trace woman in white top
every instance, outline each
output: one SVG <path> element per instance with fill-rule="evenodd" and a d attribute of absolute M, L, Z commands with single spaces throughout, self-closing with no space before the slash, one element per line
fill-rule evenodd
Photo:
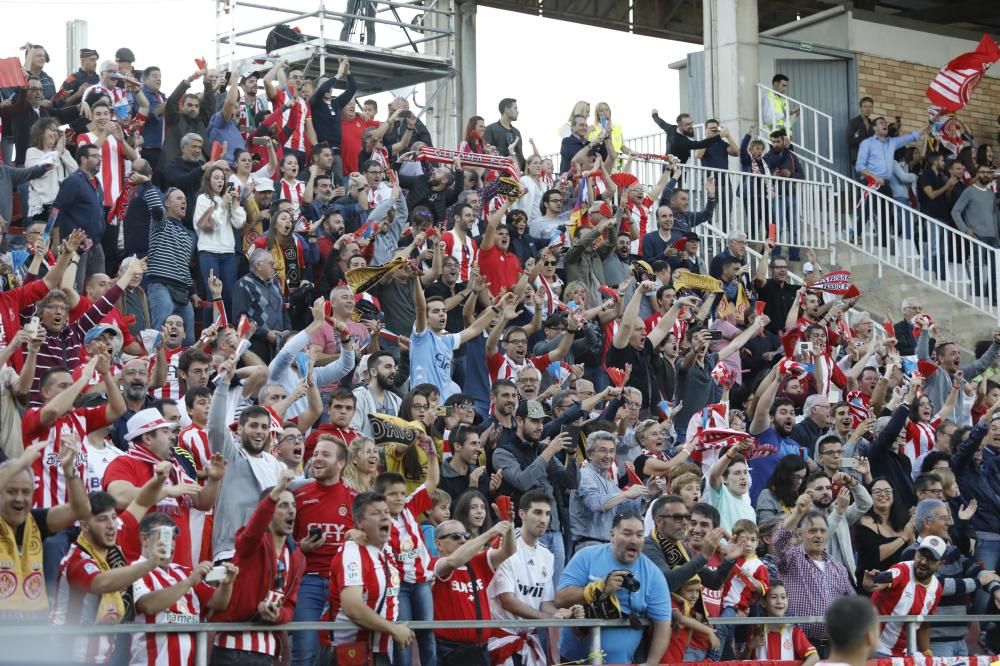
<path fill-rule="evenodd" d="M 234 231 L 242 228 L 246 220 L 246 212 L 240 204 L 237 188 L 227 181 L 225 173 L 221 167 L 212 167 L 203 175 L 200 193 L 196 202 L 193 219 L 198 238 L 197 243 L 199 268 L 202 279 L 205 283 L 205 293 L 209 293 L 208 280 L 213 275 L 221 280 L 223 285 L 223 299 L 228 315 L 232 304 L 232 290 L 237 281 L 236 237 Z"/>
<path fill-rule="evenodd" d="M 257 179 L 272 179 L 277 169 L 278 162 L 273 143 L 269 143 L 268 147 L 269 159 L 268 163 L 256 169 L 253 160 L 253 154 L 245 149 L 237 149 L 235 153 L 234 169 L 229 177 L 229 181 L 238 187 L 241 203 L 245 203 L 247 199 L 253 192 L 252 182 Z"/>
<path fill-rule="evenodd" d="M 545 188 L 541 179 L 542 175 L 542 158 L 537 155 L 531 155 L 527 160 L 524 174 L 520 179 L 520 185 L 524 193 L 513 205 L 513 209 L 522 210 L 527 214 L 529 222 L 541 215 L 541 203 Z"/>
<path fill-rule="evenodd" d="M 54 118 L 41 118 L 32 125 L 29 137 L 30 146 L 25 154 L 25 167 L 32 167 L 39 163 L 46 154 L 52 151 L 59 152 L 53 168 L 44 175 L 29 182 L 28 217 L 38 216 L 47 218 L 49 211 L 63 180 L 78 169 L 78 165 L 70 153 L 65 148 L 66 135 L 59 130 L 59 122 Z"/>

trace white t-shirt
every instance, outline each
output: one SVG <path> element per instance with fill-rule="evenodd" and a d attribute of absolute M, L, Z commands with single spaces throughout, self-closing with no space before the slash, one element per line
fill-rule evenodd
<path fill-rule="evenodd" d="M 87 475 L 88 485 L 87 492 L 94 492 L 102 490 L 102 479 L 107 468 L 113 460 L 125 454 L 110 442 L 105 439 L 105 446 L 101 449 L 95 448 L 92 443 L 88 442 Z"/>
<path fill-rule="evenodd" d="M 519 601 L 537 610 L 544 601 L 554 601 L 554 587 L 552 581 L 554 566 L 554 555 L 543 545 L 538 543 L 533 547 L 526 544 L 520 534 L 517 539 L 517 551 L 501 564 L 487 589 L 492 617 L 496 619 L 524 619 L 505 610 L 500 604 L 499 595 L 505 593 L 513 593 Z"/>

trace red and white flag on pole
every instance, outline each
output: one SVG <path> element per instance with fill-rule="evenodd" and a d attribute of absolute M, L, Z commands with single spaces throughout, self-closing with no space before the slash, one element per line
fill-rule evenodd
<path fill-rule="evenodd" d="M 926 93 L 931 102 L 946 111 L 956 111 L 963 108 L 969 101 L 972 94 L 989 67 L 1000 59 L 1000 48 L 989 35 L 984 34 L 976 50 L 956 57 L 940 70 L 929 86 Z"/>

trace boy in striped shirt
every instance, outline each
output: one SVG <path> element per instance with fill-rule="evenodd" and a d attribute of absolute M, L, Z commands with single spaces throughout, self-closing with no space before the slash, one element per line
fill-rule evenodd
<path fill-rule="evenodd" d="M 748 640 L 745 652 L 737 658 L 749 660 L 801 661 L 800 666 L 812 666 L 820 660 L 816 649 L 798 626 L 790 624 L 768 624 L 754 627 Z M 763 605 L 766 615 L 770 617 L 784 617 L 788 607 L 788 600 L 783 581 L 773 579 L 763 601 Z"/>

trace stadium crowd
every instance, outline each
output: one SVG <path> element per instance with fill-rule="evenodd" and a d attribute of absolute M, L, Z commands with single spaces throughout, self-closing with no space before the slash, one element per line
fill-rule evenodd
<path fill-rule="evenodd" d="M 703 258 L 697 228 L 716 215 L 716 182 L 705 182 L 703 209 L 691 210 L 689 158 L 792 181 L 802 173 L 794 148 L 795 113 L 774 96 L 764 116 L 771 145 L 706 119 L 706 138 L 695 141 L 691 116 L 653 120 L 666 131 L 672 156 L 656 184 L 629 176 L 632 155 L 607 103 L 577 103 L 566 124 L 558 168 L 517 131 L 518 101 L 502 99 L 495 120 L 471 117 L 461 145 L 440 153 L 406 100 L 359 100 L 348 60 L 329 78 L 312 81 L 282 59 L 255 73 L 228 76 L 203 67 L 169 90 L 153 65 L 139 71 L 127 47 L 103 62 L 95 49 L 80 50 L 80 69 L 59 86 L 45 73 L 45 48 L 26 44 L 26 85 L 0 108 L 9 147 L 0 171 L 0 221 L 8 231 L 0 319 L 0 616 L 5 623 L 104 624 L 254 623 L 252 631 L 214 634 L 211 664 L 543 665 L 588 662 L 592 649 L 587 630 L 409 629 L 408 620 L 629 619 L 600 633 L 605 662 L 654 664 L 739 658 L 815 662 L 832 649 L 828 624 L 730 626 L 714 618 L 863 613 L 840 597 L 869 594 L 881 615 L 994 612 L 1000 602 L 1000 330 L 987 334 L 969 363 L 915 297 L 904 300 L 900 320 L 879 323 L 853 309 L 865 295 L 826 276 L 812 248 L 759 247 L 770 259 L 750 270 L 746 233 L 733 229 L 718 256 Z M 849 140 L 858 148 L 857 173 L 914 192 L 923 210 L 996 241 L 991 148 L 980 146 L 974 168 L 929 153 L 924 174 L 910 178 L 893 154 L 917 138 L 873 117 L 865 100 Z M 93 635 L 48 643 L 5 641 L 5 654 L 18 663 L 40 657 L 56 663 L 192 665 L 194 635 L 142 631 L 130 635 Z M 967 654 L 970 626 L 958 622 L 921 626 L 918 649 L 938 656 Z M 901 623 L 877 629 L 877 654 L 902 657 L 908 647 Z M 284 632 L 283 623 L 324 619 L 353 621 L 350 632 Z M 788 279 L 801 248 L 806 286 Z M 980 643 L 992 653 L 996 638 L 983 626 Z M 834 650 L 861 644 L 834 635 Z"/>

